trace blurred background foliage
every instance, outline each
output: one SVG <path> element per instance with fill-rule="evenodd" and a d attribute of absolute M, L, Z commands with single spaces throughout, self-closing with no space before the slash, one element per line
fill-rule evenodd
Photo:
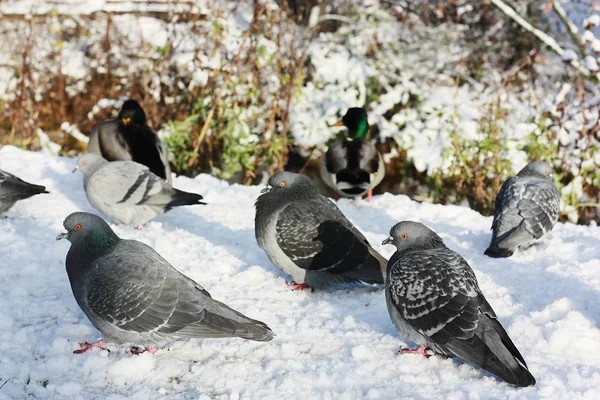
<path fill-rule="evenodd" d="M 99 120 L 115 117 L 123 98 L 136 98 L 146 110 L 150 125 L 164 138 L 175 173 L 191 176 L 207 172 L 236 183 L 259 183 L 264 174 L 287 168 L 316 178 L 319 160 L 329 140 L 340 132 L 330 127 L 351 106 L 364 106 L 369 114 L 370 134 L 385 155 L 387 176 L 376 192 L 404 193 L 418 200 L 467 205 L 487 215 L 493 212 L 493 200 L 503 181 L 531 160 L 546 160 L 554 166 L 556 182 L 563 195 L 562 217 L 578 223 L 600 222 L 600 157 L 598 65 L 600 42 L 596 37 L 600 17 L 592 0 L 566 1 L 493 0 L 476 2 L 457 0 L 355 1 L 348 0 L 176 1 L 108 2 L 97 10 L 83 2 L 64 0 L 27 9 L 18 1 L 0 4 L 2 58 L 0 62 L 0 143 L 74 156 L 85 150 L 85 136 Z"/>

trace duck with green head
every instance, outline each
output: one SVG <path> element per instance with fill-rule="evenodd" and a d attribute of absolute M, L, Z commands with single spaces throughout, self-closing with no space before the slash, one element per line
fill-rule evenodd
<path fill-rule="evenodd" d="M 362 108 L 349 108 L 343 119 L 332 126 L 345 126 L 347 130 L 347 137 L 336 140 L 331 144 L 322 160 L 320 170 L 321 176 L 324 182 L 335 191 L 337 197 L 361 197 L 367 194 L 369 201 L 372 196 L 372 189 L 382 181 L 385 173 L 383 158 L 372 142 L 367 141 L 367 135 L 369 127 L 366 111 Z"/>

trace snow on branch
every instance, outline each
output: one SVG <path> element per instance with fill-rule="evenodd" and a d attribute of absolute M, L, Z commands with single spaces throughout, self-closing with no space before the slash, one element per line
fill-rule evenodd
<path fill-rule="evenodd" d="M 598 77 L 580 63 L 576 54 L 571 50 L 564 50 L 556 41 L 556 40 L 544 32 L 534 27 L 522 17 L 512 8 L 503 1 L 501 0 L 490 0 L 490 2 L 500 9 L 504 14 L 512 19 L 526 30 L 532 33 L 545 44 L 549 47 L 566 62 L 570 64 L 574 68 L 584 77 L 592 80 L 597 81 Z"/>

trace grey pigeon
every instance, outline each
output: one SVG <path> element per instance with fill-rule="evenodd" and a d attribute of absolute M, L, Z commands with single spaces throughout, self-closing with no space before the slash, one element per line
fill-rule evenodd
<path fill-rule="evenodd" d="M 269 341 L 275 336 L 266 324 L 249 318 L 213 298 L 201 285 L 179 272 L 150 247 L 138 241 L 120 239 L 103 219 L 93 214 L 78 212 L 68 215 L 63 224 L 67 231 L 58 235 L 57 240 L 65 238 L 72 242 L 66 258 L 66 269 L 74 296 L 79 306 L 92 323 L 103 334 L 103 340 L 91 344 L 84 341 L 77 353 L 81 353 L 93 347 L 100 347 L 106 342 L 130 344 L 153 351 L 179 338 L 216 338 L 237 337 L 257 341 Z"/>
<path fill-rule="evenodd" d="M 109 162 L 97 155 L 88 153 L 79 159 L 77 168 L 83 173 L 85 191 L 88 199 L 95 208 L 107 216 L 121 223 L 129 225 L 141 225 L 177 206 L 203 204 L 201 195 L 182 191 L 174 188 L 151 172 L 146 166 L 130 161 L 119 161 Z"/>
<path fill-rule="evenodd" d="M 524 359 L 500 323 L 494 311 L 481 292 L 475 274 L 467 262 L 457 253 L 447 248 L 439 236 L 422 224 L 410 221 L 397 223 L 390 231 L 390 236 L 382 244 L 392 244 L 398 248 L 388 263 L 385 293 L 389 314 L 399 333 L 421 346 L 418 350 L 405 350 L 401 352 L 425 354 L 427 348 L 440 355 L 449 356 L 455 355 L 476 366 L 485 369 L 509 383 L 523 387 L 535 384 L 535 380 L 529 371 Z"/>
<path fill-rule="evenodd" d="M 48 193 L 45 187 L 28 183 L 9 173 L 0 170 L 0 214 L 11 208 L 18 200 L 26 199 L 35 195 L 43 193 Z"/>
<path fill-rule="evenodd" d="M 491 257 L 510 257 L 517 248 L 525 248 L 551 230 L 557 221 L 560 207 L 560 194 L 552 179 L 552 168 L 544 162 L 531 162 L 516 175 L 506 180 L 496 198 L 494 219 L 492 226 L 493 234 L 491 242 L 485 254 Z"/>
<path fill-rule="evenodd" d="M 159 137 L 147 124 L 146 114 L 137 101 L 133 100 L 127 100 L 123 104 L 117 119 L 103 121 L 95 125 L 90 134 L 88 146 L 88 152 L 100 155 L 109 161 L 133 161 L 147 166 L 153 173 L 171 184 L 171 172 L 165 149 Z"/>
<path fill-rule="evenodd" d="M 384 179 L 385 169 L 383 158 L 372 143 L 366 140 L 369 125 L 366 112 L 361 108 L 349 108 L 341 121 L 333 126 L 345 126 L 348 130 L 348 137 L 335 140 L 329 147 L 321 162 L 320 173 L 324 182 L 335 191 L 338 196 L 349 197 L 359 197 L 367 194 L 369 200 L 372 196 L 372 189 Z"/>
<path fill-rule="evenodd" d="M 268 255 L 272 263 L 291 276 L 295 283 L 294 289 L 302 289 L 308 287 L 323 287 L 331 284 L 360 281 L 372 284 L 381 284 L 387 260 L 374 250 L 365 238 L 344 215 L 331 200 L 319 194 L 305 177 L 289 172 L 282 172 L 270 177 L 267 188 L 263 189 L 256 203 L 255 233 L 258 244 Z"/>

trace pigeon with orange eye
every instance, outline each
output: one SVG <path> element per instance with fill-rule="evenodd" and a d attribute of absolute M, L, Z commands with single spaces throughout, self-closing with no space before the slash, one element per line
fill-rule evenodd
<path fill-rule="evenodd" d="M 157 216 L 165 213 L 174 207 L 201 204 L 205 204 L 201 195 L 182 191 L 174 188 L 151 172 L 146 166 L 130 161 L 118 161 L 110 162 L 95 154 L 86 154 L 80 158 L 74 171 L 79 170 L 83 173 L 85 193 L 89 201 L 96 209 L 114 220 L 123 224 L 141 226 Z"/>
<path fill-rule="evenodd" d="M 360 282 L 375 284 L 383 284 L 383 274 L 387 261 L 369 243 L 360 231 L 351 223 L 331 200 L 321 195 L 304 176 L 289 172 L 281 172 L 271 177 L 256 202 L 255 235 L 259 245 L 267 254 L 272 263 L 292 277 L 292 289 L 297 290 L 317 287 L 321 288 L 337 284 Z"/>
<path fill-rule="evenodd" d="M 152 352 L 174 341 L 185 338 L 240 338 L 257 341 L 270 341 L 275 335 L 266 324 L 248 317 L 216 300 L 199 284 L 178 271 L 150 247 L 138 241 L 120 239 L 105 221 L 93 214 L 78 212 L 70 215 L 63 222 L 66 232 L 59 234 L 56 239 L 68 239 L 71 243 L 66 259 L 66 269 L 74 297 L 81 309 L 91 322 L 104 336 L 96 342 L 80 342 L 81 347 L 73 352 L 79 354 L 95 348 L 105 349 L 106 344 L 131 344 L 137 346 L 130 350 L 135 354 L 146 351 Z"/>
<path fill-rule="evenodd" d="M 529 371 L 524 359 L 500 323 L 498 318 L 481 291 L 474 273 L 465 259 L 447 247 L 437 234 L 422 224 L 410 221 L 397 223 L 382 244 L 393 244 L 398 249 L 389 260 L 385 288 L 386 303 L 392 321 L 402 336 L 419 345 L 417 349 L 400 349 L 402 354 L 457 356 L 471 364 L 484 369 L 513 385 L 525 387 L 535 384 L 535 379 Z"/>

